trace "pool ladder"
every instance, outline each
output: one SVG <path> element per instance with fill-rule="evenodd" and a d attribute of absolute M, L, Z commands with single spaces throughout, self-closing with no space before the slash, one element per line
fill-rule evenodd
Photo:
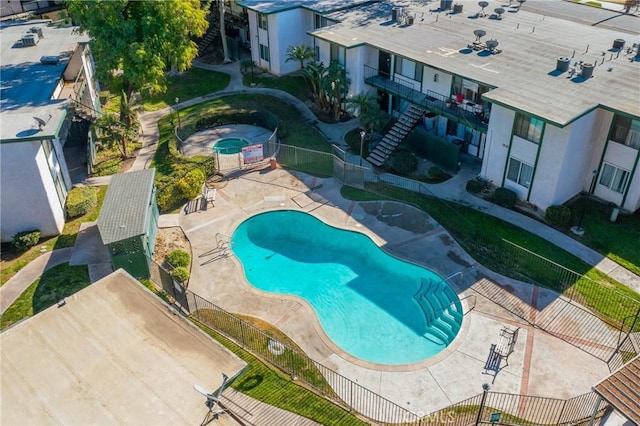
<path fill-rule="evenodd" d="M 230 249 L 230 241 L 231 239 L 229 235 L 221 233 L 216 233 L 215 238 L 216 246 L 212 249 L 204 253 L 199 256 L 200 258 L 214 255 L 212 257 L 202 264 L 210 263 L 217 260 L 228 257 L 231 254 Z"/>

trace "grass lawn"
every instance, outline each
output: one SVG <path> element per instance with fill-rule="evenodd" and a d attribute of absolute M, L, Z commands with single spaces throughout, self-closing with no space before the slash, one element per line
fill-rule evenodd
<path fill-rule="evenodd" d="M 523 279 L 522 274 L 539 284 L 560 292 L 566 290 L 558 286 L 569 284 L 571 289 L 577 293 L 578 301 L 607 316 L 621 322 L 626 316 L 635 314 L 638 304 L 627 298 L 640 301 L 640 295 L 569 253 L 539 237 L 494 217 L 464 206 L 444 202 L 438 199 L 414 193 L 410 191 L 386 185 L 370 185 L 371 192 L 363 191 L 355 188 L 343 187 L 343 197 L 360 201 L 380 199 L 385 197 L 416 205 L 435 219 L 475 258 L 486 267 L 516 279 Z M 548 265 L 528 257 L 518 259 L 518 269 L 505 267 L 503 262 L 493 261 L 484 250 L 495 252 L 497 247 L 503 247 L 501 239 L 507 240 L 587 277 L 594 281 L 581 279 L 571 283 L 558 283 L 557 278 L 549 269 Z M 604 292 L 603 287 L 615 290 L 617 294 Z M 478 238 L 483 238 L 479 248 Z"/>
<path fill-rule="evenodd" d="M 145 91 L 141 92 L 142 108 L 145 111 L 154 111 L 175 105 L 176 96 L 181 102 L 221 90 L 227 87 L 230 81 L 230 77 L 228 74 L 196 68 L 191 68 L 185 73 L 167 78 L 167 90 L 163 93 L 158 93 L 151 95 Z M 107 103 L 103 106 L 103 110 L 116 112 L 119 111 L 120 93 L 114 91 L 113 93 L 107 92 Z"/>
<path fill-rule="evenodd" d="M 65 224 L 61 235 L 41 241 L 40 243 L 24 252 L 17 251 L 11 243 L 3 243 L 1 247 L 1 257 L 0 286 L 5 283 L 27 264 L 41 255 L 54 249 L 74 246 L 81 223 L 86 222 L 91 222 L 97 220 L 98 215 L 106 194 L 107 186 L 102 187 L 96 187 L 98 203 L 96 208 L 92 212 L 80 217 L 69 219 Z M 41 251 L 42 246 L 46 249 Z"/>
<path fill-rule="evenodd" d="M 579 217 L 584 210 L 582 225 L 586 233 L 580 238 L 566 229 L 565 233 L 623 266 L 636 274 L 640 276 L 640 211 L 630 215 L 619 214 L 615 223 L 609 222 L 612 208 L 601 202 L 589 200 L 587 205 L 583 198 L 569 205 L 572 210 L 574 217 L 571 224 L 575 224 L 579 221 Z"/>
<path fill-rule="evenodd" d="M 268 367 L 258 359 L 219 334 L 203 326 L 202 329 L 246 362 L 248 368 L 230 385 L 235 389 L 255 399 L 311 419 L 321 424 L 331 426 L 363 426 L 368 424 L 347 411 L 293 381 L 287 376 Z"/>
<path fill-rule="evenodd" d="M 258 87 L 262 87 L 278 89 L 287 92 L 303 102 L 311 101 L 310 90 L 303 76 L 299 75 L 278 77 L 268 74 L 259 74 L 252 77 L 250 72 L 243 76 L 243 84 L 246 86 L 250 86 L 252 82 Z"/>
<path fill-rule="evenodd" d="M 230 81 L 230 76 L 224 73 L 196 68 L 191 68 L 184 74 L 168 77 L 167 92 L 151 95 L 143 94 L 142 99 L 143 109 L 146 111 L 153 111 L 175 105 L 176 96 L 180 101 L 184 101 L 221 90 L 227 87 Z"/>
<path fill-rule="evenodd" d="M 70 266 L 66 263 L 54 267 L 44 272 L 44 274 L 32 284 L 18 298 L 5 312 L 0 318 L 0 329 L 4 329 L 17 322 L 23 319 L 34 315 L 55 304 L 60 300 L 73 294 L 90 284 L 88 269 L 87 265 L 74 266 Z"/>

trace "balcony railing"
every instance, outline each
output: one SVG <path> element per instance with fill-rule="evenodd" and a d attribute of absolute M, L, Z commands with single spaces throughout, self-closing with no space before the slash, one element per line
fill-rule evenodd
<path fill-rule="evenodd" d="M 437 114 L 442 115 L 480 131 L 486 132 L 489 119 L 489 110 L 487 107 L 464 100 L 459 101 L 449 96 L 443 95 L 430 90 L 425 93 L 415 89 L 414 83 L 398 80 L 390 80 L 387 76 L 383 75 L 376 69 L 366 65 L 365 64 L 364 69 L 365 83 L 389 93 L 398 96 L 403 99 Z"/>

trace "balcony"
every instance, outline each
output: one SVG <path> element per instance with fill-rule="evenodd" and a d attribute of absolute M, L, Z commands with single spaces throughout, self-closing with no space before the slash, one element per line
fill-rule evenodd
<path fill-rule="evenodd" d="M 394 81 L 379 73 L 377 69 L 364 65 L 365 84 L 366 83 L 378 89 L 399 97 L 411 103 L 435 113 L 441 115 L 479 131 L 486 133 L 489 119 L 489 110 L 480 105 L 461 99 L 457 99 L 431 91 L 424 93 L 414 87 L 412 83 L 398 80 Z"/>

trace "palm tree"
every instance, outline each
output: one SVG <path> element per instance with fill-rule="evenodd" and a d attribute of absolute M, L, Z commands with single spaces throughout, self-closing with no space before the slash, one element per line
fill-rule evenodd
<path fill-rule="evenodd" d="M 287 56 L 285 62 L 294 61 L 299 61 L 300 65 L 300 70 L 304 70 L 304 62 L 309 59 L 314 59 L 314 54 L 313 49 L 303 43 L 302 45 L 296 46 L 291 45 L 286 49 Z"/>
<path fill-rule="evenodd" d="M 325 91 L 322 89 L 326 84 L 325 68 L 323 64 L 313 61 L 315 62 L 308 63 L 304 69 L 303 74 L 308 80 L 311 87 L 313 97 L 321 110 L 325 110 L 327 104 Z"/>
<path fill-rule="evenodd" d="M 133 98 L 128 98 L 124 89 L 121 94 L 119 115 L 113 112 L 104 114 L 96 120 L 95 124 L 101 135 L 108 145 L 117 146 L 123 158 L 128 158 L 127 145 L 128 142 L 137 138 L 139 125 L 136 114 L 137 106 Z"/>
<path fill-rule="evenodd" d="M 328 106 L 327 110 L 332 113 L 334 119 L 338 120 L 340 116 L 341 107 L 344 103 L 350 85 L 350 81 L 345 68 L 336 61 L 334 61 L 324 70 L 325 78 L 325 84 L 323 88 L 326 94 L 328 102 Z"/>
<path fill-rule="evenodd" d="M 376 97 L 366 93 L 360 93 L 349 98 L 346 102 L 348 111 L 352 114 L 358 116 L 360 120 L 361 126 L 367 133 L 369 139 L 372 133 L 382 126 L 386 119 L 386 115 L 379 109 Z"/>

